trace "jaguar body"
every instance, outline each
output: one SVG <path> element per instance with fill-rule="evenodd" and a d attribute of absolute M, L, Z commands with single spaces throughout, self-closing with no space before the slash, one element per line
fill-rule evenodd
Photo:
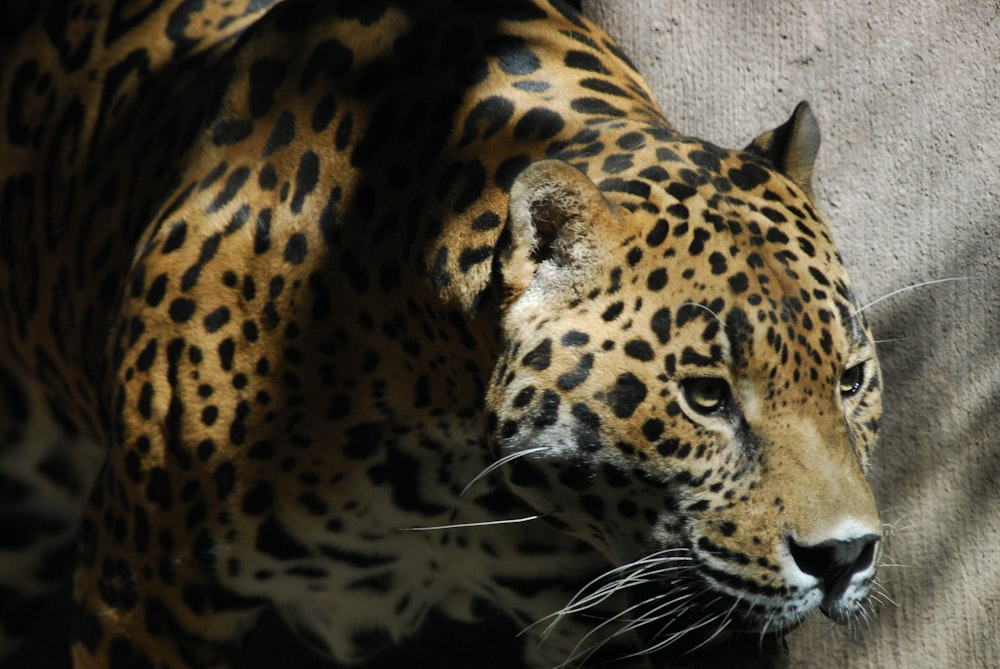
<path fill-rule="evenodd" d="M 65 567 L 74 564 L 74 661 L 78 667 L 227 667 L 240 640 L 263 610 L 276 610 L 309 644 L 343 664 L 359 662 L 418 633 L 431 610 L 469 621 L 500 614 L 523 628 L 525 664 L 532 667 L 676 666 L 762 652 L 816 608 L 839 622 L 861 615 L 877 566 L 882 526 L 865 475 L 882 410 L 875 348 L 811 189 L 820 130 L 807 104 L 739 151 L 684 136 L 668 123 L 642 79 L 608 35 L 558 0 L 44 1 L 5 4 L 0 73 L 0 353 L 4 398 L 0 452 L 0 627 L 11 644 Z"/>

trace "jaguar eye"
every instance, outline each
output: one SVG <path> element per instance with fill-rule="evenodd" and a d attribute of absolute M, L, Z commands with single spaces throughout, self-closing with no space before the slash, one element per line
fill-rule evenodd
<path fill-rule="evenodd" d="M 839 386 L 840 392 L 842 397 L 849 397 L 855 395 L 861 388 L 864 378 L 864 363 L 854 366 L 844 371 L 840 379 Z"/>
<path fill-rule="evenodd" d="M 725 380 L 717 378 L 691 378 L 682 381 L 681 387 L 688 405 L 696 412 L 703 415 L 710 415 L 721 411 L 727 406 L 731 399 L 731 394 L 729 385 Z"/>

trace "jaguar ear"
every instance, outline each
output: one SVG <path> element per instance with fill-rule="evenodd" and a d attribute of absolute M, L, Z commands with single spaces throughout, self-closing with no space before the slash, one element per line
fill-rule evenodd
<path fill-rule="evenodd" d="M 576 168 L 560 160 L 541 160 L 527 167 L 512 183 L 508 208 L 510 243 L 509 252 L 502 266 L 503 279 L 508 290 L 517 295 L 527 289 L 543 266 L 557 275 L 566 276 L 566 270 L 585 268 L 592 263 L 604 237 L 603 231 L 612 221 L 612 208 L 592 181 Z"/>
<path fill-rule="evenodd" d="M 811 198 L 813 194 L 812 187 L 812 178 L 814 167 L 820 144 L 820 129 L 807 101 L 803 101 L 798 104 L 789 120 L 779 127 L 761 134 L 748 145 L 745 150 L 766 160 L 776 169 L 787 176 Z"/>

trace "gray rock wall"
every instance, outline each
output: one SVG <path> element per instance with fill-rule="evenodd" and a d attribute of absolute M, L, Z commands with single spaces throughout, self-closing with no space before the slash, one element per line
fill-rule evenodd
<path fill-rule="evenodd" d="M 870 628 L 837 628 L 820 617 L 792 635 L 793 667 L 877 669 L 1000 668 L 1000 3 L 984 0 L 763 1 L 584 0 L 585 11 L 619 40 L 649 81 L 667 115 L 681 131 L 733 147 L 742 146 L 759 131 L 784 121 L 799 99 L 809 99 L 824 131 L 815 189 L 862 299 L 868 302 L 920 282 L 961 276 L 961 280 L 912 289 L 871 305 L 867 312 L 879 340 L 886 387 L 886 417 L 873 480 L 884 518 L 893 528 L 881 581 L 897 605 L 885 603 Z"/>

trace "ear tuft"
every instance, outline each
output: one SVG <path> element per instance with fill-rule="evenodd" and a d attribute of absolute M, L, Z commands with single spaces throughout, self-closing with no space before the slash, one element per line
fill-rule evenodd
<path fill-rule="evenodd" d="M 748 145 L 745 150 L 768 161 L 774 168 L 787 176 L 811 198 L 813 194 L 812 187 L 812 179 L 814 168 L 820 145 L 820 129 L 808 103 L 804 101 L 799 103 L 789 120 L 779 127 L 761 134 Z"/>

